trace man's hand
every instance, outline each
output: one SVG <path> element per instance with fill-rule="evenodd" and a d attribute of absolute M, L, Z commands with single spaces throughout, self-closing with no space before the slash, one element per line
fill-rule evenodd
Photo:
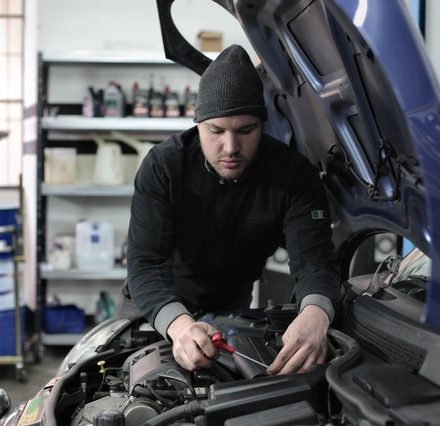
<path fill-rule="evenodd" d="M 267 370 L 268 374 L 284 374 L 292 372 L 305 372 L 309 370 L 311 366 L 317 363 L 321 363 L 325 361 L 327 346 L 327 332 L 329 325 L 329 318 L 325 311 L 317 306 L 311 305 L 307 305 L 301 312 L 293 322 L 291 323 L 282 337 L 283 347 L 273 362 Z"/>
<path fill-rule="evenodd" d="M 192 371 L 198 368 L 209 368 L 212 364 L 213 360 L 218 357 L 218 352 L 211 340 L 211 337 L 217 330 L 209 324 L 204 322 L 197 322 L 190 316 L 185 314 L 178 317 L 172 322 L 168 328 L 167 333 L 173 342 L 173 355 L 177 363 L 187 370 Z"/>

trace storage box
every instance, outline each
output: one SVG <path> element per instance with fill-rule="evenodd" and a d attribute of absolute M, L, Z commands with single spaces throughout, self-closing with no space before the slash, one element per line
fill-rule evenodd
<path fill-rule="evenodd" d="M 13 207 L 5 206 L 0 208 L 0 226 L 14 226 L 18 231 L 19 219 L 19 208 L 14 206 Z M 0 259 L 8 259 L 12 258 L 12 232 L 6 233 L 0 233 Z"/>
<path fill-rule="evenodd" d="M 198 33 L 199 45 L 200 50 L 206 52 L 219 52 L 223 50 L 222 32 L 210 31 L 202 31 Z"/>
<path fill-rule="evenodd" d="M 74 184 L 76 180 L 76 170 L 77 152 L 76 148 L 58 147 L 60 148 L 45 148 L 44 152 L 45 162 L 45 167 L 44 171 L 45 175 L 45 182 L 49 184 L 62 185 L 67 185 Z"/>
<path fill-rule="evenodd" d="M 85 327 L 85 312 L 73 305 L 64 305 L 62 306 L 45 307 L 43 311 L 43 329 L 48 333 L 80 333 L 84 331 Z"/>
<path fill-rule="evenodd" d="M 12 356 L 16 355 L 16 347 L 15 324 L 15 310 L 13 309 L 1 311 L 0 312 L 1 336 L 0 341 L 0 356 Z M 24 348 L 25 337 L 24 333 L 25 327 L 26 314 L 26 310 L 23 306 L 20 310 L 21 318 L 22 347 Z"/>

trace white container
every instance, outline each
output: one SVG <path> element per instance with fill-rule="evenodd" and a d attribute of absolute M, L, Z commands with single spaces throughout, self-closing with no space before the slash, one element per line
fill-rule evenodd
<path fill-rule="evenodd" d="M 75 256 L 78 269 L 83 270 L 105 270 L 114 268 L 114 226 L 109 222 L 104 221 L 98 222 L 93 222 L 85 220 L 77 223 L 76 227 L 75 244 Z"/>
<path fill-rule="evenodd" d="M 49 184 L 74 184 L 76 179 L 76 157 L 77 153 L 75 148 L 45 148 L 44 152 L 45 156 L 45 182 Z"/>

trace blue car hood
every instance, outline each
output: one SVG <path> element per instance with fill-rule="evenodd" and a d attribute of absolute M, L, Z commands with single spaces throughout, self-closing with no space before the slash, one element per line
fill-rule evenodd
<path fill-rule="evenodd" d="M 426 55 L 422 38 L 404 3 L 398 0 L 214 0 L 238 19 L 261 61 L 259 68 L 264 85 L 269 117 L 266 124 L 266 131 L 295 147 L 320 168 L 333 209 L 335 243 L 339 245 L 356 235 L 361 235 L 373 230 L 387 230 L 406 238 L 430 256 L 433 266 L 424 320 L 440 330 L 440 227 L 436 227 L 440 214 L 440 147 L 437 143 L 440 130 L 439 87 Z M 158 0 L 166 55 L 200 74 L 211 61 L 186 42 L 168 20 L 167 11 L 173 0 Z"/>

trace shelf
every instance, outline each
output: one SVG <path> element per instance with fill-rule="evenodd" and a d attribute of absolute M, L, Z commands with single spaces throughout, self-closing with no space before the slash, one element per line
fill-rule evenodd
<path fill-rule="evenodd" d="M 93 65 L 97 65 L 101 64 L 106 65 L 140 65 L 144 66 L 157 65 L 178 65 L 175 62 L 165 58 L 163 53 L 158 52 L 156 55 L 152 54 L 143 54 L 141 53 L 129 55 L 127 53 L 119 55 L 89 51 L 77 51 L 77 52 L 57 54 L 49 54 L 43 56 L 43 62 L 53 65 L 84 65 L 88 64 Z"/>
<path fill-rule="evenodd" d="M 118 65 L 161 66 L 166 66 L 170 65 L 175 66 L 182 66 L 175 62 L 166 58 L 163 52 L 145 54 L 144 52 L 139 52 L 128 55 L 127 52 L 114 52 L 110 55 L 108 52 L 86 51 L 74 51 L 69 53 L 53 54 L 45 54 L 42 59 L 45 63 L 53 65 L 101 65 Z M 211 59 L 215 59 L 218 55 L 218 52 L 202 52 Z"/>
<path fill-rule="evenodd" d="M 106 117 L 102 118 L 98 117 L 89 118 L 80 116 L 71 115 L 61 115 L 54 117 L 42 117 L 42 128 L 49 130 L 80 130 L 84 131 L 103 130 L 140 131 L 170 132 L 177 131 L 183 131 L 195 125 L 192 118 L 144 118 L 132 117 L 118 118 Z"/>
<path fill-rule="evenodd" d="M 121 267 L 108 270 L 88 271 L 76 269 L 64 270 L 56 270 L 50 269 L 45 265 L 41 265 L 41 279 L 66 280 L 125 280 L 127 276 L 127 270 Z"/>
<path fill-rule="evenodd" d="M 43 345 L 56 346 L 72 346 L 76 344 L 79 340 L 85 333 L 68 333 L 52 334 L 41 332 L 41 340 Z"/>
<path fill-rule="evenodd" d="M 133 185 L 114 186 L 92 185 L 57 185 L 42 183 L 41 186 L 41 193 L 45 196 L 82 196 L 87 197 L 91 196 L 106 197 L 106 196 L 113 197 L 130 197 L 133 195 L 134 189 Z"/>

